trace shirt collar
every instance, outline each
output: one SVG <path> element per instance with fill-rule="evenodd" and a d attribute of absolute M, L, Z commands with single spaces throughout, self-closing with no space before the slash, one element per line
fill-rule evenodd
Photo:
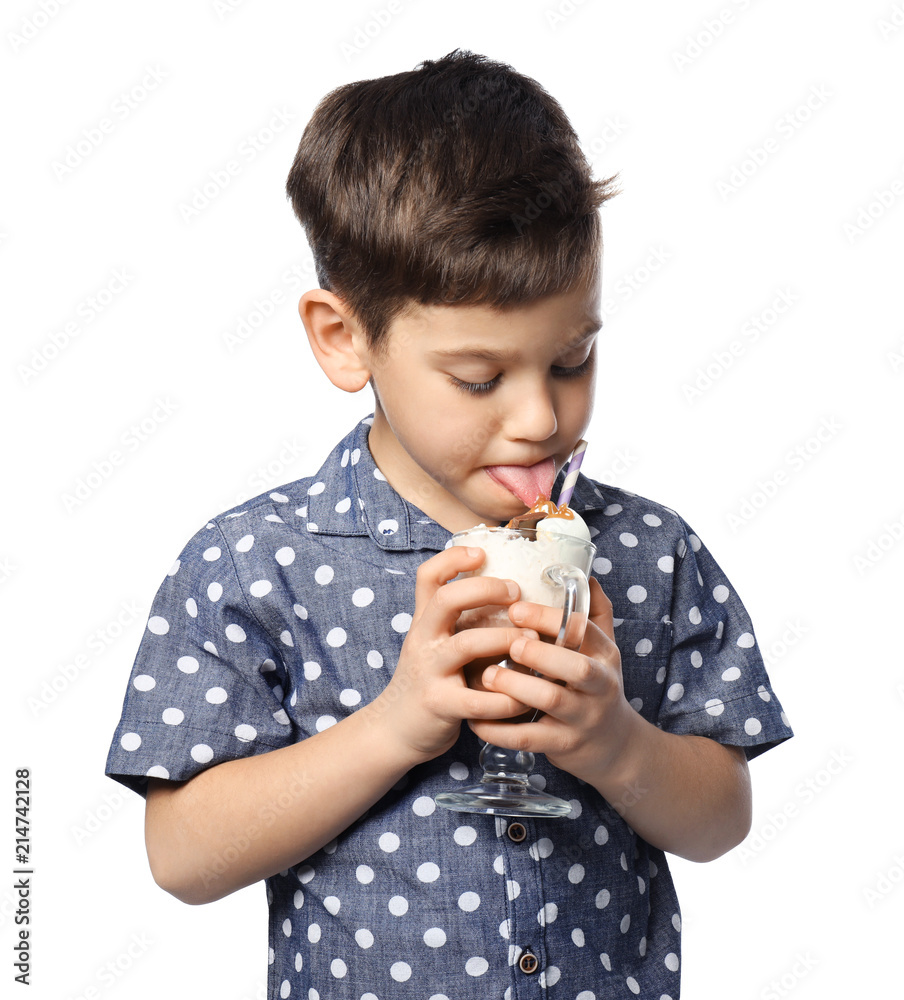
<path fill-rule="evenodd" d="M 390 485 L 375 464 L 368 445 L 368 435 L 373 419 L 372 414 L 362 420 L 333 450 L 308 487 L 307 529 L 313 533 L 340 536 L 368 536 L 383 550 L 407 551 L 425 549 L 439 551 L 445 547 L 452 534 L 417 507 L 402 498 Z M 580 474 L 570 504 L 578 513 L 605 508 L 608 504 L 601 488 Z M 556 480 L 553 495 L 557 497 L 564 477 L 563 471 Z"/>

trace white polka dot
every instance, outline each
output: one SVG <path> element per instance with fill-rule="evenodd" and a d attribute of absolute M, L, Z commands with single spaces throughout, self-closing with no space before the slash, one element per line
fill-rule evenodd
<path fill-rule="evenodd" d="M 369 884 L 374 880 L 375 874 L 373 869 L 369 866 L 361 864 L 356 869 L 356 878 L 359 883 L 364 884 Z"/>
<path fill-rule="evenodd" d="M 761 722 L 757 719 L 752 717 L 746 720 L 744 724 L 745 732 L 749 735 L 754 736 L 760 733 L 762 726 Z"/>
<path fill-rule="evenodd" d="M 386 478 L 378 468 L 375 468 L 373 474 L 374 477 L 377 481 L 386 482 Z"/>
<path fill-rule="evenodd" d="M 199 668 L 199 663 L 196 658 L 189 656 L 182 656 L 177 661 L 177 666 L 180 671 L 190 674 L 196 672 Z"/>
<path fill-rule="evenodd" d="M 148 620 L 147 627 L 150 632 L 157 635 L 164 635 L 168 633 L 170 627 L 168 621 L 162 617 L 158 616 L 153 616 Z"/>
<path fill-rule="evenodd" d="M 612 571 L 612 561 L 604 557 L 599 557 L 593 561 L 592 568 L 595 573 L 599 575 L 605 575 Z"/>
<path fill-rule="evenodd" d="M 602 889 L 597 894 L 595 898 L 595 904 L 598 909 L 602 909 L 608 906 L 611 898 L 610 892 L 606 889 Z"/>
<path fill-rule="evenodd" d="M 499 926 L 499 933 L 502 938 L 509 941 L 511 934 L 511 919 L 506 919 L 501 922 Z"/>
<path fill-rule="evenodd" d="M 553 853 L 554 847 L 552 840 L 548 838 L 541 838 L 530 846 L 529 852 L 530 856 L 535 860 L 543 859 L 548 857 Z"/>
<path fill-rule="evenodd" d="M 377 529 L 381 535 L 390 535 L 396 533 L 399 527 L 398 521 L 394 519 L 386 519 L 379 522 Z"/>
<path fill-rule="evenodd" d="M 431 883 L 437 880 L 440 875 L 440 869 L 434 862 L 427 862 L 420 865 L 417 870 L 417 878 L 424 883 Z"/>
<path fill-rule="evenodd" d="M 449 773 L 452 778 L 459 781 L 467 779 L 470 772 L 468 766 L 460 762 L 454 762 L 449 769 Z"/>
<path fill-rule="evenodd" d="M 308 614 L 307 609 L 303 606 L 299 604 L 293 604 L 293 610 L 295 614 L 299 619 L 304 620 L 308 619 Z"/>
<path fill-rule="evenodd" d="M 317 583 L 324 586 L 330 583 L 334 577 L 334 571 L 332 567 L 328 565 L 320 565 L 315 571 L 314 578 Z"/>
<path fill-rule="evenodd" d="M 340 700 L 341 704 L 347 707 L 352 707 L 360 703 L 362 699 L 361 693 L 353 689 L 345 689 L 340 694 Z"/>
<path fill-rule="evenodd" d="M 689 610 L 688 617 L 690 622 L 695 625 L 700 624 L 702 620 L 702 616 L 699 608 L 695 606 Z"/>
<path fill-rule="evenodd" d="M 737 640 L 737 645 L 742 648 L 752 648 L 755 644 L 755 639 L 752 633 L 746 632 L 741 634 Z"/>
<path fill-rule="evenodd" d="M 311 485 L 307 491 L 307 495 L 318 495 L 325 490 L 325 483 L 318 481 Z"/>
<path fill-rule="evenodd" d="M 521 889 L 520 884 L 514 880 L 507 880 L 506 885 L 507 896 L 509 900 L 514 900 L 520 895 Z M 468 895 L 467 893 L 463 895 Z"/>
<path fill-rule="evenodd" d="M 246 641 L 246 634 L 242 628 L 238 625 L 233 623 L 227 626 L 225 630 L 225 635 L 231 642 L 239 643 Z"/>
<path fill-rule="evenodd" d="M 629 930 L 631 922 L 630 914 L 625 914 L 622 919 L 620 923 L 620 929 L 622 934 L 625 934 Z"/>
<path fill-rule="evenodd" d="M 294 561 L 296 554 L 294 550 L 290 546 L 279 548 L 274 555 L 276 562 L 284 567 L 289 565 Z"/>
<path fill-rule="evenodd" d="M 177 559 L 167 573 L 167 576 L 174 576 L 178 571 L 181 565 L 181 560 Z"/>
<path fill-rule="evenodd" d="M 473 827 L 467 826 L 463 826 L 456 829 L 453 836 L 454 842 L 462 846 L 467 846 L 474 843 L 477 837 L 477 832 Z"/>
<path fill-rule="evenodd" d="M 447 942 L 447 935 L 440 927 L 434 927 L 428 929 L 423 936 L 424 943 L 429 947 L 436 948 L 441 947 Z"/>
<path fill-rule="evenodd" d="M 400 847 L 400 838 L 394 833 L 386 832 L 379 837 L 378 842 L 380 849 L 387 853 L 393 853 Z"/>
<path fill-rule="evenodd" d="M 542 926 L 546 926 L 556 920 L 558 915 L 558 906 L 554 903 L 546 903 L 540 910 L 537 915 L 538 923 Z"/>
<path fill-rule="evenodd" d="M 282 929 L 284 936 L 289 937 L 292 932 L 292 925 L 290 920 L 287 917 L 282 924 Z"/>
<path fill-rule="evenodd" d="M 215 546 L 207 548 L 203 553 L 204 560 L 209 561 L 215 561 L 220 558 L 221 554 L 220 548 Z"/>
<path fill-rule="evenodd" d="M 213 751 L 211 747 L 205 744 L 197 744 L 191 748 L 190 755 L 197 763 L 208 763 L 213 757 Z"/>
<path fill-rule="evenodd" d="M 678 682 L 670 686 L 667 691 L 667 697 L 674 702 L 680 700 L 684 694 L 684 686 Z"/>
<path fill-rule="evenodd" d="M 148 674 L 142 674 L 136 676 L 133 680 L 133 686 L 138 690 L 144 692 L 152 690 L 156 685 L 156 680 Z"/>
<path fill-rule="evenodd" d="M 401 916 L 408 912 L 409 904 L 406 898 L 401 896 L 393 896 L 388 903 L 388 908 L 391 913 L 396 916 Z"/>
<path fill-rule="evenodd" d="M 539 981 L 542 988 L 554 985 L 559 981 L 561 974 L 560 970 L 557 966 L 551 965 L 540 974 Z"/>
<path fill-rule="evenodd" d="M 664 963 L 669 970 L 674 972 L 678 970 L 679 966 L 679 961 L 678 956 L 674 953 L 670 953 L 665 956 Z"/>
<path fill-rule="evenodd" d="M 390 969 L 390 974 L 393 980 L 397 982 L 405 982 L 411 977 L 412 973 L 411 966 L 404 962 L 394 962 Z"/>
<path fill-rule="evenodd" d="M 234 732 L 236 737 L 242 742 L 250 742 L 257 738 L 257 730 L 249 724 L 241 724 L 234 729 Z"/>
<path fill-rule="evenodd" d="M 334 510 L 338 513 L 345 513 L 350 509 L 351 505 L 351 499 L 348 497 L 346 497 L 341 500 L 335 505 Z"/>
<path fill-rule="evenodd" d="M 335 916 L 340 911 L 341 903 L 337 896 L 329 896 L 324 898 L 323 903 L 324 907 L 330 914 Z"/>
<path fill-rule="evenodd" d="M 628 977 L 626 980 L 626 984 L 631 992 L 636 995 L 640 993 L 640 987 L 636 980 L 632 977 Z"/>
<path fill-rule="evenodd" d="M 247 534 L 238 541 L 235 546 L 236 550 L 243 553 L 250 550 L 254 543 L 254 535 L 250 534 Z"/>
<path fill-rule="evenodd" d="M 730 592 L 727 586 L 719 585 L 713 589 L 713 598 L 719 603 L 724 603 L 729 596 Z"/>
<path fill-rule="evenodd" d="M 330 968 L 331 974 L 338 979 L 344 978 L 347 974 L 348 970 L 346 963 L 340 959 L 337 958 L 332 960 Z"/>
<path fill-rule="evenodd" d="M 304 895 L 303 891 L 299 889 L 300 890 L 296 890 L 293 896 L 293 904 L 295 909 L 299 909 L 303 906 L 304 900 Z"/>
<path fill-rule="evenodd" d="M 640 603 L 646 600 L 647 596 L 647 592 L 645 588 L 639 585 L 635 585 L 628 588 L 627 595 L 628 599 L 633 603 Z"/>
<path fill-rule="evenodd" d="M 280 997 L 284 1000 L 290 996 L 291 989 L 291 985 L 288 980 L 283 980 L 280 987 Z"/>
<path fill-rule="evenodd" d="M 227 699 L 228 695 L 225 689 L 218 687 L 212 687 L 206 692 L 205 697 L 206 701 L 211 704 L 223 704 Z"/>
<path fill-rule="evenodd" d="M 672 556 L 664 556 L 657 561 L 657 565 L 660 570 L 665 573 L 672 573 L 674 568 L 674 560 Z"/>
<path fill-rule="evenodd" d="M 197 618 L 198 614 L 198 609 L 197 602 L 192 598 L 188 598 L 185 603 L 185 608 L 190 617 Z"/>
<path fill-rule="evenodd" d="M 647 656 L 652 650 L 653 646 L 652 642 L 647 638 L 643 638 L 635 645 L 635 653 L 639 656 Z"/>
<path fill-rule="evenodd" d="M 120 744 L 124 750 L 131 752 L 137 749 L 141 744 L 141 738 L 138 733 L 129 732 L 131 733 L 126 733 L 121 737 Z"/>
<path fill-rule="evenodd" d="M 259 580 L 252 583 L 249 588 L 249 593 L 254 597 L 263 597 L 272 591 L 272 583 L 266 580 Z"/>
<path fill-rule="evenodd" d="M 312 943 L 316 943 L 320 940 L 322 933 L 320 925 L 315 923 L 309 925 L 307 933 L 308 940 Z"/>
<path fill-rule="evenodd" d="M 366 657 L 368 665 L 375 669 L 382 667 L 384 662 L 382 654 L 375 650 L 369 650 Z"/>
<path fill-rule="evenodd" d="M 352 601 L 355 606 L 360 607 L 365 607 L 372 603 L 374 599 L 374 592 L 368 588 L 359 588 L 352 594 Z"/>
<path fill-rule="evenodd" d="M 363 949 L 367 949 L 373 946 L 375 938 L 372 932 L 363 928 L 356 931 L 355 936 L 356 943 Z"/>
<path fill-rule="evenodd" d="M 676 931 L 681 932 L 682 924 L 680 914 L 674 913 L 671 919 L 672 924 Z"/>
<path fill-rule="evenodd" d="M 335 627 L 328 632 L 326 638 L 327 644 L 334 648 L 342 647 L 347 639 L 347 633 L 340 627 Z"/>
<path fill-rule="evenodd" d="M 768 690 L 762 685 L 760 685 L 757 690 L 757 694 L 762 700 L 767 702 L 771 701 L 772 696 Z"/>
<path fill-rule="evenodd" d="M 690 660 L 692 667 L 697 668 L 701 667 L 703 662 L 703 658 L 701 653 L 697 650 L 695 650 L 691 653 Z"/>
<path fill-rule="evenodd" d="M 288 647 L 294 647 L 294 642 L 292 634 L 289 630 L 285 630 L 281 632 L 279 637 L 282 644 Z"/>
<path fill-rule="evenodd" d="M 169 779 L 170 775 L 169 771 L 161 765 L 153 765 L 146 773 L 148 777 L 157 777 L 165 779 Z"/>
<path fill-rule="evenodd" d="M 576 928 L 572 930 L 571 938 L 576 947 L 584 947 L 585 943 L 585 936 L 583 930 L 579 928 Z M 585 993 L 579 994 L 576 1000 L 581 1000 L 582 996 L 586 1000 L 596 1000 L 591 993 L 588 998 Z"/>
<path fill-rule="evenodd" d="M 741 672 L 739 668 L 735 667 L 729 667 L 721 675 L 721 680 L 728 682 L 736 680 L 741 676 Z"/>
<path fill-rule="evenodd" d="M 610 504 L 605 507 L 603 512 L 605 516 L 612 516 L 616 515 L 622 511 L 623 509 L 622 505 L 618 504 Z"/>
<path fill-rule="evenodd" d="M 318 732 L 321 732 L 335 725 L 337 721 L 334 717 L 327 715 L 323 715 L 318 718 L 315 723 L 315 727 Z"/>
<path fill-rule="evenodd" d="M 466 963 L 465 970 L 467 974 L 473 977 L 479 977 L 486 973 L 489 967 L 488 961 L 482 957 L 470 957 Z"/>
<path fill-rule="evenodd" d="M 432 815 L 436 808 L 436 803 L 430 796 L 421 796 L 416 799 L 412 805 L 412 810 L 416 815 L 424 817 Z"/>
<path fill-rule="evenodd" d="M 222 585 L 215 581 L 210 584 L 207 589 L 207 597 L 213 602 L 218 601 L 222 595 L 223 591 Z"/>
<path fill-rule="evenodd" d="M 633 533 L 624 532 L 619 535 L 619 540 L 625 547 L 635 547 L 639 543 L 637 538 Z"/>
<path fill-rule="evenodd" d="M 179 708 L 171 707 L 164 710 L 161 717 L 163 722 L 168 725 L 179 725 L 184 719 L 184 714 Z"/>
<path fill-rule="evenodd" d="M 604 967 L 607 971 L 611 971 L 611 961 L 607 953 L 602 953 L 600 956 L 600 960 Z"/>
<path fill-rule="evenodd" d="M 578 884 L 585 878 L 585 867 L 579 864 L 573 864 L 568 872 L 568 880 L 573 884 Z"/>
<path fill-rule="evenodd" d="M 647 514 L 643 516 L 643 520 L 648 526 L 655 527 L 660 526 L 662 523 L 661 519 L 657 516 L 652 514 Z"/>
<path fill-rule="evenodd" d="M 407 633 L 410 627 L 412 620 L 412 615 L 408 613 L 399 613 L 394 616 L 391 621 L 391 625 L 394 631 L 401 634 Z"/>
<path fill-rule="evenodd" d="M 721 715 L 724 710 L 724 703 L 719 699 L 711 699 L 706 702 L 704 707 L 708 714 L 715 717 Z"/>
<path fill-rule="evenodd" d="M 303 664 L 303 671 L 305 679 L 310 680 L 317 679 L 321 673 L 321 667 L 319 663 L 312 661 L 308 661 Z"/>
<path fill-rule="evenodd" d="M 599 825 L 594 832 L 594 840 L 597 845 L 601 846 L 608 842 L 609 838 L 609 834 L 608 829 L 603 825 Z"/>

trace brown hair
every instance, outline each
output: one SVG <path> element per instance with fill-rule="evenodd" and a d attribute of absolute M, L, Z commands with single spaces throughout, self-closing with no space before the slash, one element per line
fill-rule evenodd
<path fill-rule="evenodd" d="M 410 303 L 488 305 L 505 309 L 573 288 L 597 275 L 601 248 L 600 204 L 615 194 L 612 178 L 595 182 L 569 122 L 559 104 L 535 81 L 485 57 L 457 50 L 439 60 L 422 62 L 415 70 L 341 86 L 322 99 L 304 132 L 285 187 L 311 246 L 320 285 L 340 296 L 360 321 L 372 347 L 382 341 L 390 323 Z"/>

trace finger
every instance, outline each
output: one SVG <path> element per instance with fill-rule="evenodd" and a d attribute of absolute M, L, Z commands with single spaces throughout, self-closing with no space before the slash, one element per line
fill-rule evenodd
<path fill-rule="evenodd" d="M 573 689 L 554 682 L 548 678 L 506 669 L 489 667 L 484 671 L 483 682 L 486 689 L 490 691 L 504 694 L 519 702 L 554 718 L 566 724 L 571 724 L 578 718 L 580 697 Z"/>
<path fill-rule="evenodd" d="M 597 579 L 592 576 L 589 580 L 590 602 L 589 616 L 591 621 L 601 629 L 608 637 L 614 641 L 614 629 L 612 603 L 603 590 Z"/>
<path fill-rule="evenodd" d="M 522 627 L 531 628 L 545 635 L 556 637 L 561 626 L 564 611 L 560 608 L 555 608 L 544 605 L 522 601 L 518 601 L 509 607 L 509 618 L 513 623 Z"/>
<path fill-rule="evenodd" d="M 467 719 L 492 720 L 515 718 L 531 710 L 528 706 L 507 694 L 500 692 L 477 691 L 467 688 L 462 688 L 447 695 L 446 707 L 450 717 L 462 720 Z"/>
<path fill-rule="evenodd" d="M 489 577 L 469 577 L 451 582 L 436 590 L 423 609 L 421 617 L 424 627 L 437 636 L 450 633 L 455 628 L 471 628 L 484 625 L 510 625 L 507 610 L 508 606 L 520 596 L 520 589 L 515 581 Z"/>
<path fill-rule="evenodd" d="M 426 605 L 440 587 L 461 573 L 474 571 L 483 563 L 485 556 L 483 550 L 475 547 L 451 546 L 422 563 L 418 568 L 416 576 L 415 598 L 416 608 L 420 609 Z"/>
<path fill-rule="evenodd" d="M 560 681 L 577 691 L 602 695 L 606 694 L 612 679 L 606 672 L 603 664 L 583 653 L 556 646 L 537 640 L 519 638 L 514 641 L 511 648 L 511 656 L 513 660 L 551 680 Z M 497 681 L 502 682 L 497 674 Z"/>

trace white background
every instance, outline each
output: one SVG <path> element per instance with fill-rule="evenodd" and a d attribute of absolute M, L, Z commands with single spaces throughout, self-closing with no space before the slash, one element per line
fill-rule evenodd
<path fill-rule="evenodd" d="M 900 969 L 904 857 L 895 753 L 904 715 L 904 671 L 899 644 L 904 486 L 900 460 L 904 355 L 901 295 L 904 164 L 899 105 L 904 73 L 904 5 L 886 0 L 854 2 L 498 2 L 403 0 L 344 3 L 71 0 L 6 2 L 1 20 L 3 357 L 0 378 L 5 453 L 0 581 L 3 666 L 5 824 L 0 824 L 0 977 L 13 984 L 13 768 L 33 770 L 33 999 L 198 997 L 250 1000 L 265 996 L 265 899 L 262 885 L 199 909 L 183 906 L 153 885 L 143 849 L 143 803 L 101 773 L 151 598 L 182 545 L 209 517 L 262 490 L 314 471 L 333 444 L 371 404 L 332 389 L 310 357 L 294 302 L 312 284 L 308 250 L 282 190 L 301 131 L 319 97 L 345 81 L 403 71 L 460 46 L 484 53 L 540 80 L 569 113 L 599 176 L 620 173 L 622 193 L 604 208 L 607 317 L 587 471 L 677 508 L 705 540 L 746 601 L 797 738 L 753 762 L 754 830 L 744 846 L 708 865 L 673 864 L 685 915 L 683 995 L 691 1000 L 867 995 Z M 240 169 L 203 204 L 197 196 L 231 160 Z M 767 310 L 781 293 L 794 303 L 781 317 Z M 743 331 L 759 316 L 766 329 L 756 340 Z M 230 346 L 242 320 L 257 326 Z"/>

